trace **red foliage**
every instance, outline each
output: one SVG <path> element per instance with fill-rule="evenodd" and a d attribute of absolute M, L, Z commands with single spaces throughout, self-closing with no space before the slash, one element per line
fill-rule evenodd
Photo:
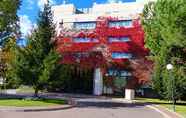
<path fill-rule="evenodd" d="M 132 80 L 134 81 L 129 81 L 128 83 L 128 87 L 135 87 L 139 85 L 143 85 L 148 83 L 151 82 L 150 80 L 152 73 L 153 65 L 152 61 L 148 60 L 147 59 L 143 57 L 139 57 L 138 59 L 134 59 L 129 61 L 132 74 L 134 79 Z"/>
<path fill-rule="evenodd" d="M 87 66 L 92 67 L 106 65 L 110 62 L 117 64 L 121 66 L 125 62 L 129 60 L 125 59 L 112 59 L 111 54 L 112 56 L 112 52 L 128 52 L 134 55 L 137 59 L 139 58 L 144 60 L 145 56 L 148 55 L 148 50 L 144 48 L 144 33 L 138 19 L 134 20 L 133 21 L 133 27 L 122 27 L 116 28 L 118 27 L 111 28 L 110 29 L 108 25 L 109 21 L 117 21 L 118 19 L 119 18 L 105 17 L 98 17 L 97 22 L 96 28 L 93 30 L 82 30 L 78 31 L 74 30 L 69 31 L 65 29 L 61 31 L 61 35 L 57 38 L 57 48 L 59 52 L 63 54 L 63 58 L 62 63 L 77 63 L 83 66 Z M 131 64 L 134 71 L 134 75 L 137 79 L 137 83 L 141 83 L 143 80 L 146 82 L 148 81 L 148 77 L 145 77 L 145 74 L 144 75 L 140 74 L 142 70 L 144 73 L 147 73 L 144 68 L 142 69 L 140 68 L 147 62 L 143 61 L 138 61 L 134 64 L 131 60 Z M 121 43 L 117 42 L 111 43 L 108 41 L 108 37 L 120 37 L 122 36 L 129 36 L 131 41 L 129 42 Z M 81 43 L 73 42 L 73 37 L 78 37 L 95 38 L 99 40 L 99 42 L 91 42 Z"/>

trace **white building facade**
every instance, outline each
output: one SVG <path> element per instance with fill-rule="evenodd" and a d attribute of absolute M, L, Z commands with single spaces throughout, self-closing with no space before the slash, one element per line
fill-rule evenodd
<path fill-rule="evenodd" d="M 136 0 L 136 2 L 127 2 L 109 3 L 101 4 L 93 3 L 93 4 L 92 8 L 76 8 L 74 4 L 63 4 L 51 7 L 54 14 L 54 22 L 57 26 L 57 29 L 59 29 L 60 23 L 63 22 L 63 27 L 66 28 L 73 28 L 75 27 L 74 23 L 79 22 L 95 22 L 97 18 L 101 16 L 108 17 L 114 17 L 118 18 L 122 20 L 130 20 L 138 18 L 139 16 L 142 12 L 145 4 L 152 1 L 157 1 L 155 0 Z M 94 27 L 94 25 L 92 24 L 88 24 L 90 25 L 86 27 Z"/>

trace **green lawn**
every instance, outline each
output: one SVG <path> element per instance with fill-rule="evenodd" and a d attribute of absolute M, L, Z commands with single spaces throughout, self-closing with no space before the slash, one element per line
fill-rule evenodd
<path fill-rule="evenodd" d="M 20 86 L 17 90 L 16 88 L 16 92 L 19 93 L 34 93 L 34 91 L 33 87 L 29 86 Z"/>
<path fill-rule="evenodd" d="M 58 100 L 46 99 L 32 100 L 16 99 L 0 99 L 0 106 L 8 106 L 23 107 L 27 107 L 42 106 L 53 106 L 66 104 L 66 101 L 62 100 Z"/>
<path fill-rule="evenodd" d="M 137 102 L 143 102 L 155 104 L 165 107 L 171 110 L 172 110 L 172 102 L 171 102 L 164 100 L 155 99 L 143 98 L 136 98 Z M 186 101 L 178 101 L 176 105 L 176 112 L 185 117 L 186 118 Z"/>

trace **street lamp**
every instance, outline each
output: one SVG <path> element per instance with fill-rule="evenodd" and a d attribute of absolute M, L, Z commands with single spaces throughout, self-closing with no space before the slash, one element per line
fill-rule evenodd
<path fill-rule="evenodd" d="M 175 111 L 175 105 L 174 92 L 174 78 L 171 79 L 171 71 L 173 69 L 173 65 L 171 64 L 167 64 L 167 66 L 166 67 L 169 72 L 169 78 L 170 78 L 172 82 L 172 96 L 173 108 L 174 113 Z"/>
<path fill-rule="evenodd" d="M 167 66 L 167 70 L 172 70 L 173 69 L 173 65 L 171 64 L 167 64 L 166 68 Z"/>

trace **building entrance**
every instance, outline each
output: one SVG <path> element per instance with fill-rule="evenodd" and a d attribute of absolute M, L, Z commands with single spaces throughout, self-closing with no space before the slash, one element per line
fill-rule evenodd
<path fill-rule="evenodd" d="M 69 73 L 70 75 L 71 73 L 71 78 L 68 79 L 65 84 L 64 91 L 64 92 L 71 93 L 89 94 L 93 94 L 93 70 L 91 69 L 83 69 L 78 67 L 74 67 L 73 69 L 74 70 Z"/>

